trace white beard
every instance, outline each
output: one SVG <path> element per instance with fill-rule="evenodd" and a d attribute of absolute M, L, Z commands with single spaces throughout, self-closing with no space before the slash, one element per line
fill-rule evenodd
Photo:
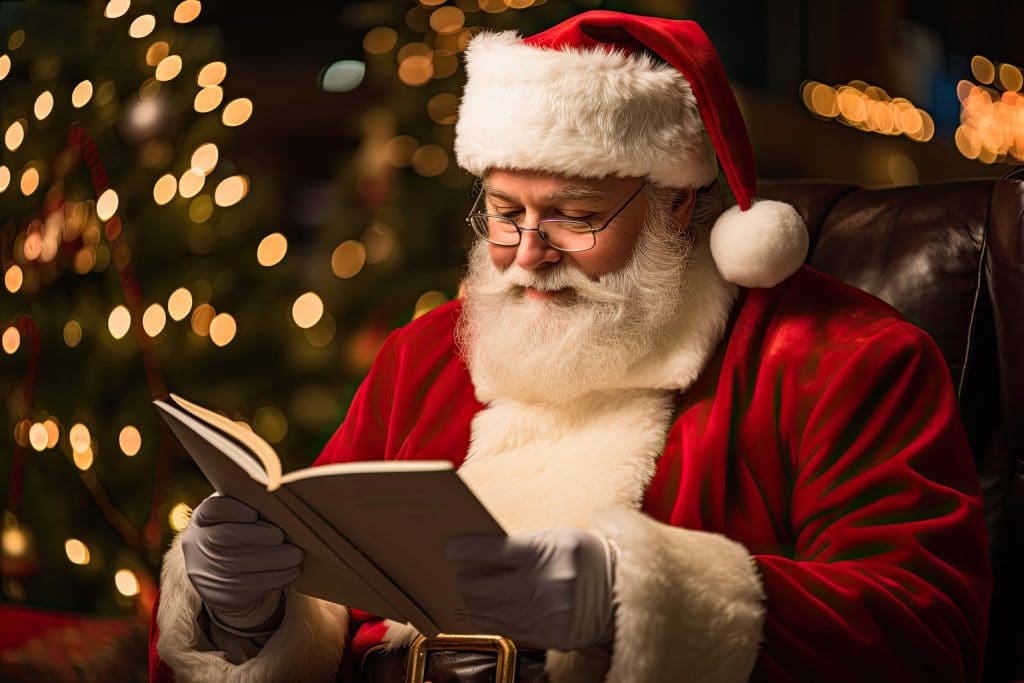
<path fill-rule="evenodd" d="M 594 280 L 566 262 L 529 272 L 514 264 L 503 270 L 494 265 L 482 240 L 472 247 L 463 310 L 456 333 L 475 385 L 488 395 L 530 402 L 565 402 L 606 385 L 670 344 L 675 323 L 685 307 L 686 279 L 693 244 L 679 232 L 671 214 L 663 207 L 653 205 L 627 266 Z M 548 292 L 571 287 L 576 295 L 568 300 L 536 300 L 525 295 L 526 287 Z"/>

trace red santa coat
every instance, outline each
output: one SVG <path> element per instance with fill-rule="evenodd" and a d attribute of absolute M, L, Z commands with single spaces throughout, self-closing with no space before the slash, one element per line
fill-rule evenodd
<path fill-rule="evenodd" d="M 506 402 L 475 386 L 454 343 L 453 330 L 461 309 L 458 301 L 442 307 L 390 335 L 353 402 L 347 417 L 316 463 L 375 459 L 449 459 L 509 532 L 562 525 L 586 526 L 613 539 L 620 551 L 616 576 L 616 633 L 613 652 L 549 653 L 549 672 L 557 680 L 658 681 L 975 680 L 979 678 L 991 581 L 979 489 L 945 363 L 931 339 L 875 298 L 805 268 L 773 289 L 739 291 L 716 285 L 698 319 L 720 316 L 725 332 L 696 331 L 706 350 L 660 366 L 681 378 L 650 389 L 630 386 L 561 410 Z M 312 660 L 325 675 L 348 647 L 348 660 L 379 643 L 402 645 L 415 635 L 409 627 L 373 619 L 295 595 L 288 610 L 318 616 L 303 638 L 284 627 L 249 665 L 269 673 Z M 165 565 L 163 594 L 190 590 L 173 548 Z M 170 646 L 160 649 L 165 659 L 180 659 Z M 311 646 L 310 628 L 326 641 Z M 286 642 L 303 644 L 289 655 Z"/>

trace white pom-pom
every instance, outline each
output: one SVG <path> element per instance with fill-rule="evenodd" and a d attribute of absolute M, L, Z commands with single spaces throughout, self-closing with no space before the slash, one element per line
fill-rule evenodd
<path fill-rule="evenodd" d="M 809 241 L 806 226 L 795 208 L 786 203 L 772 200 L 755 201 L 745 212 L 735 205 L 723 213 L 715 223 L 710 236 L 710 248 L 717 267 L 724 279 L 739 286 L 751 288 L 769 288 L 783 281 L 798 269 L 806 257 Z"/>

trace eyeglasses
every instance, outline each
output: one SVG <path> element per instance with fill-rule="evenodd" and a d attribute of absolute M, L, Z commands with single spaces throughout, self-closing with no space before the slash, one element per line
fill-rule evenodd
<path fill-rule="evenodd" d="M 593 248 L 596 244 L 596 233 L 605 230 L 610 224 L 635 198 L 648 183 L 645 179 L 623 205 L 610 216 L 601 226 L 596 228 L 586 221 L 556 218 L 540 220 L 536 228 L 527 228 L 504 216 L 476 211 L 485 192 L 480 192 L 466 220 L 478 237 L 492 244 L 500 246 L 519 246 L 523 232 L 536 231 L 546 244 L 561 252 L 582 252 Z"/>

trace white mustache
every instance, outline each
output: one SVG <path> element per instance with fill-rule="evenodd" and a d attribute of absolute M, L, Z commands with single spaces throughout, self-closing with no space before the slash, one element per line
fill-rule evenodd
<path fill-rule="evenodd" d="M 505 271 L 496 271 L 492 276 L 477 284 L 476 292 L 483 296 L 507 296 L 518 288 L 531 288 L 541 291 L 556 291 L 564 289 L 573 289 L 579 298 L 597 303 L 622 304 L 627 299 L 624 294 L 610 290 L 599 281 L 593 280 L 577 268 L 565 265 L 554 266 L 541 271 L 528 271 L 513 263 Z"/>

